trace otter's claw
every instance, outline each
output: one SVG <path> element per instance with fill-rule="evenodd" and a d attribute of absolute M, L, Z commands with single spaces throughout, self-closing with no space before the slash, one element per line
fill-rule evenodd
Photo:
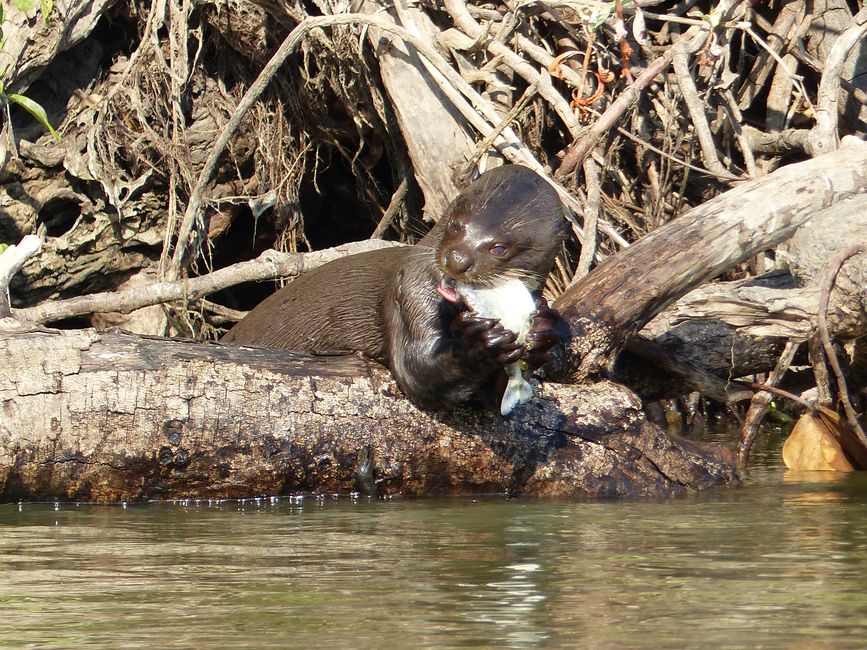
<path fill-rule="evenodd" d="M 486 357 L 502 365 L 512 363 L 520 359 L 524 351 L 524 346 L 517 342 L 517 335 L 513 332 L 500 325 L 497 319 L 479 317 L 474 312 L 464 311 L 456 316 L 451 325 L 451 330 L 454 335 L 463 337 L 475 351 L 477 355 Z"/>
<path fill-rule="evenodd" d="M 550 349 L 562 342 L 562 337 L 556 326 L 561 322 L 560 314 L 555 310 L 549 307 L 546 299 L 540 296 L 536 301 L 536 308 L 530 330 L 526 337 L 526 343 L 523 358 L 531 370 L 541 367 L 547 359 L 547 354 Z"/>

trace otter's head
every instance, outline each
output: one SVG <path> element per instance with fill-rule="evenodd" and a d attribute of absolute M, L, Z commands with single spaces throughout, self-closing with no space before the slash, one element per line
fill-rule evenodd
<path fill-rule="evenodd" d="M 528 168 L 520 165 L 506 165 L 484 173 L 458 196 L 446 211 L 442 238 L 438 253 L 438 265 L 448 284 L 458 281 L 479 287 L 497 286 L 499 280 L 518 277 L 532 290 L 539 289 L 551 269 L 567 230 L 561 203 L 555 190 L 540 176 Z"/>

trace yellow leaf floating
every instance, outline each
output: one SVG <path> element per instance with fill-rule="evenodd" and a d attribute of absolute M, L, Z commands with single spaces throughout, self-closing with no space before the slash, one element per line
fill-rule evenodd
<path fill-rule="evenodd" d="M 805 413 L 798 421 L 783 446 L 782 454 L 785 465 L 792 470 L 854 471 L 867 468 L 867 451 L 848 424 L 844 423 L 835 411 L 821 406 L 816 412 Z"/>

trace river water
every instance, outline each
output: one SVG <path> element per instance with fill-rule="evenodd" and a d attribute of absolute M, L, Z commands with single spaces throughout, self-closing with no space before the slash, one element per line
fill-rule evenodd
<path fill-rule="evenodd" d="M 778 460 L 778 441 L 758 456 L 745 486 L 667 501 L 546 501 L 495 497 L 454 499 L 285 498 L 216 503 L 200 502 L 136 505 L 0 504 L 0 647 L 206 648 L 633 647 L 865 647 L 867 635 L 867 473 L 787 475 Z"/>

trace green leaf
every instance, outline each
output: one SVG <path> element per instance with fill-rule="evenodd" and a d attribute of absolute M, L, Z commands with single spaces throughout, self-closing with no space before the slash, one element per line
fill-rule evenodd
<path fill-rule="evenodd" d="M 12 4 L 21 11 L 26 13 L 33 9 L 36 5 L 36 0 L 12 0 Z"/>
<path fill-rule="evenodd" d="M 49 17 L 53 8 L 54 4 L 54 0 L 40 0 L 40 8 L 43 18 L 45 24 L 48 25 L 49 23 Z"/>
<path fill-rule="evenodd" d="M 9 244 L 4 243 L 0 243 L 0 253 L 4 252 L 9 246 Z"/>
<path fill-rule="evenodd" d="M 12 93 L 7 96 L 9 101 L 14 102 L 29 112 L 35 118 L 55 137 L 57 141 L 61 140 L 60 136 L 50 124 L 46 113 L 43 107 L 38 103 L 25 96 L 18 94 Z"/>
<path fill-rule="evenodd" d="M 612 2 L 597 8 L 595 15 L 590 18 L 594 18 L 589 25 L 590 31 L 595 31 L 614 13 L 614 3 Z"/>

